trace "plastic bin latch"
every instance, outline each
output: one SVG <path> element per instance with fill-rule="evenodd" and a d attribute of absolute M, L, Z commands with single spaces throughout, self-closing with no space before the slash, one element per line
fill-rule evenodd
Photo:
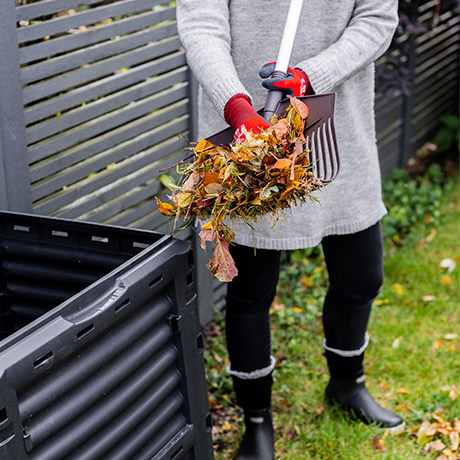
<path fill-rule="evenodd" d="M 181 332 L 183 327 L 183 319 L 182 315 L 168 315 L 167 320 L 171 329 L 174 335 L 175 334 Z"/>

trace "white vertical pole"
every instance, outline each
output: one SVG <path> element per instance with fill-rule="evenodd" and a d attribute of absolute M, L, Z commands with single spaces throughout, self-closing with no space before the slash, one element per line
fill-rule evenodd
<path fill-rule="evenodd" d="M 286 74 L 291 54 L 296 34 L 301 12 L 303 4 L 303 0 L 291 0 L 290 5 L 280 46 L 277 60 L 275 70 L 281 71 Z"/>

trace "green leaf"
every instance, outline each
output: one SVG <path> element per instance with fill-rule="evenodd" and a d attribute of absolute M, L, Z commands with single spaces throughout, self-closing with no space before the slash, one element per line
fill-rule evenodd
<path fill-rule="evenodd" d="M 455 132 L 458 132 L 460 127 L 460 120 L 458 116 L 452 115 L 445 115 L 441 117 L 440 116 L 440 121 L 446 126 L 451 129 Z"/>
<path fill-rule="evenodd" d="M 443 152 L 448 150 L 452 145 L 455 139 L 454 136 L 454 132 L 448 127 L 442 127 L 435 136 L 434 141 L 437 147 L 437 152 Z"/>
<path fill-rule="evenodd" d="M 179 188 L 176 184 L 174 180 L 170 175 L 166 174 L 161 174 L 158 179 L 162 184 L 162 185 L 172 191 Z"/>
<path fill-rule="evenodd" d="M 274 186 L 269 187 L 263 192 L 262 197 L 268 198 L 273 193 L 275 193 L 279 191 L 278 187 L 276 185 Z"/>

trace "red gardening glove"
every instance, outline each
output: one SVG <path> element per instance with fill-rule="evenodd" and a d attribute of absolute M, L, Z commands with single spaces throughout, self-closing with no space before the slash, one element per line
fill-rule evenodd
<path fill-rule="evenodd" d="M 262 129 L 267 129 L 270 125 L 267 121 L 257 114 L 252 105 L 250 98 L 243 94 L 237 94 L 230 99 L 227 103 L 224 110 L 224 115 L 226 122 L 235 130 L 234 139 L 236 143 L 241 143 L 245 141 L 246 137 L 243 130 L 243 126 L 247 131 L 251 131 L 256 134 Z"/>
<path fill-rule="evenodd" d="M 294 97 L 299 97 L 313 93 L 312 88 L 307 75 L 301 70 L 288 67 L 288 76 L 285 78 L 269 78 L 275 69 L 276 63 L 267 63 L 260 69 L 259 73 L 260 77 L 264 78 L 262 85 L 269 90 L 275 90 L 282 91 Z"/>

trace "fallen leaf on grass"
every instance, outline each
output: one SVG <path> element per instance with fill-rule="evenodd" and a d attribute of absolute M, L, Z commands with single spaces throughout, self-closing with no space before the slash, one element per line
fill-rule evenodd
<path fill-rule="evenodd" d="M 430 428 L 430 422 L 426 419 L 420 426 L 416 434 L 417 439 L 419 444 L 425 444 L 431 440 L 428 437 L 427 432 Z"/>
<path fill-rule="evenodd" d="M 423 302 L 430 302 L 436 300 L 436 297 L 432 295 L 427 295 L 422 297 Z"/>
<path fill-rule="evenodd" d="M 407 411 L 407 408 L 408 404 L 405 400 L 404 402 L 397 406 L 398 411 Z"/>
<path fill-rule="evenodd" d="M 379 439 L 381 438 L 377 435 L 373 434 L 371 436 L 372 447 L 373 445 L 374 450 L 379 451 L 385 451 L 386 449 L 383 439 Z"/>
<path fill-rule="evenodd" d="M 390 303 L 389 299 L 378 299 L 374 301 L 374 305 L 378 306 L 386 304 L 389 304 Z"/>
<path fill-rule="evenodd" d="M 447 275 L 441 278 L 441 282 L 443 285 L 447 285 L 451 283 L 452 281 L 451 277 Z"/>
<path fill-rule="evenodd" d="M 432 229 L 430 233 L 426 239 L 427 242 L 431 242 L 435 237 L 437 233 L 437 230 L 436 229 Z"/>
<path fill-rule="evenodd" d="M 320 407 L 320 408 L 315 409 L 315 411 L 319 416 L 325 409 L 324 407 Z"/>
<path fill-rule="evenodd" d="M 449 393 L 449 397 L 453 402 L 456 399 L 458 395 L 458 391 L 456 386 L 454 385 L 453 384 L 452 388 Z"/>
<path fill-rule="evenodd" d="M 298 313 L 303 313 L 303 310 L 300 308 L 296 307 L 292 307 L 291 310 Z"/>
<path fill-rule="evenodd" d="M 296 427 L 292 427 L 287 436 L 288 441 L 292 441 L 294 439 L 298 437 L 298 434 L 295 428 Z"/>
<path fill-rule="evenodd" d="M 400 284 L 399 283 L 395 283 L 392 285 L 392 289 L 397 295 L 401 295 L 406 292 L 406 288 Z"/>
<path fill-rule="evenodd" d="M 396 393 L 401 394 L 406 394 L 410 393 L 410 390 L 407 388 L 403 387 L 398 389 L 397 388 Z"/>
<path fill-rule="evenodd" d="M 453 340 L 457 338 L 458 336 L 458 334 L 456 333 L 449 333 L 447 334 L 446 334 L 442 337 L 446 340 Z"/>
<path fill-rule="evenodd" d="M 449 437 L 451 444 L 451 448 L 450 446 L 451 451 L 456 452 L 459 448 L 460 441 L 459 432 L 457 431 L 452 431 L 449 436 Z"/>
<path fill-rule="evenodd" d="M 301 283 L 305 288 L 309 289 L 313 288 L 313 284 L 311 280 L 312 278 L 308 276 L 304 276 L 306 277 L 302 277 L 300 281 L 301 281 Z"/>
<path fill-rule="evenodd" d="M 403 337 L 399 337 L 397 338 L 393 341 L 392 348 L 396 349 L 397 348 L 398 348 Z"/>
<path fill-rule="evenodd" d="M 439 266 L 443 268 L 446 268 L 448 272 L 449 273 L 453 272 L 456 266 L 456 262 L 453 259 L 449 258 L 445 258 L 440 262 Z"/>
<path fill-rule="evenodd" d="M 421 454 L 421 456 L 425 456 L 430 453 L 434 452 L 438 452 L 443 450 L 447 447 L 446 446 L 442 441 L 438 440 L 434 441 L 432 441 L 426 444 L 426 445 Z"/>

